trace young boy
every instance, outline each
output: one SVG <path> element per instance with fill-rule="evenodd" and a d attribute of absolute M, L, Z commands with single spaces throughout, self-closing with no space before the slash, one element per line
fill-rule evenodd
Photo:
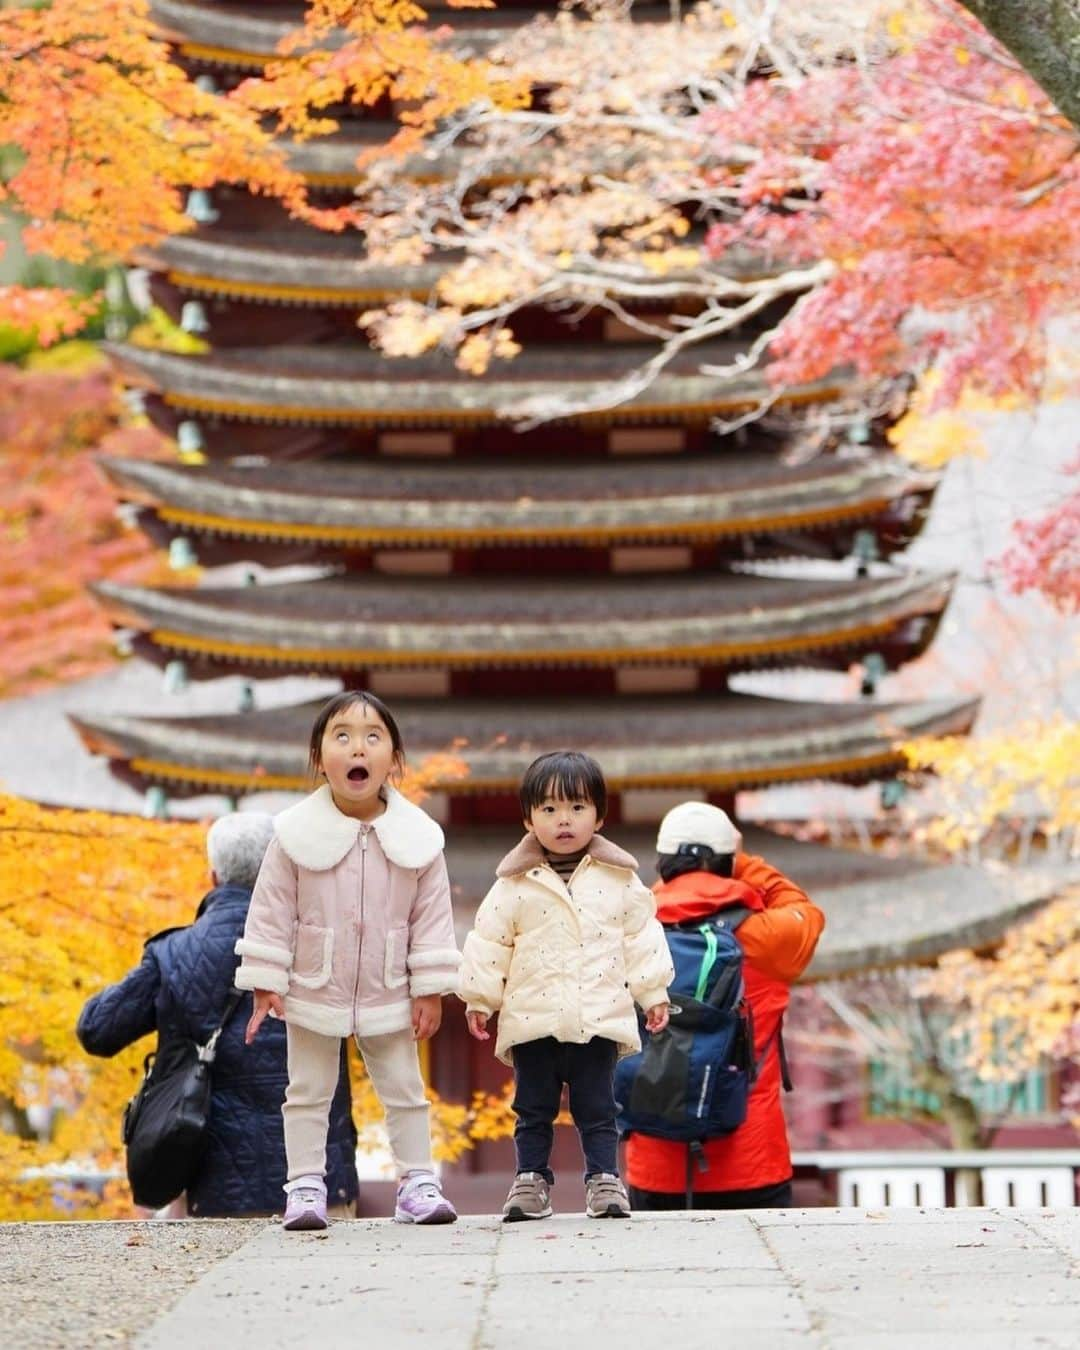
<path fill-rule="evenodd" d="M 475 925 L 465 942 L 458 992 L 467 1005 L 468 1030 L 477 1040 L 489 1040 L 486 1023 L 498 1011 L 497 1057 L 514 1068 L 516 1176 L 503 1209 L 504 1221 L 540 1219 L 552 1214 L 550 1152 L 564 1083 L 585 1156 L 586 1215 L 593 1218 L 630 1216 L 629 1200 L 616 1166 L 616 1114 L 612 1085 L 616 1060 L 641 1048 L 634 1000 L 645 1010 L 648 1030 L 661 1031 L 668 1021 L 667 987 L 674 973 L 663 930 L 656 920 L 654 897 L 636 875 L 636 859 L 599 836 L 608 802 L 601 767 L 587 755 L 562 750 L 539 757 L 526 769 L 519 795 L 526 837 L 498 866 L 496 881 L 477 912 Z"/>

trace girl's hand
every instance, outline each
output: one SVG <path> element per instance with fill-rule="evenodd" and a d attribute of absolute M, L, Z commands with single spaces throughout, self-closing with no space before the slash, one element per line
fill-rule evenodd
<path fill-rule="evenodd" d="M 474 1038 L 480 1041 L 490 1040 L 490 1034 L 486 1029 L 486 1025 L 489 1019 L 489 1014 L 481 1011 L 471 1011 L 466 1013 L 467 1026 L 469 1034 Z"/>
<path fill-rule="evenodd" d="M 253 1012 L 245 1030 L 245 1044 L 250 1045 L 255 1038 L 261 1025 L 270 1011 L 280 1018 L 284 1016 L 283 1002 L 280 996 L 273 992 L 258 989 L 254 991 L 253 1004 Z"/>
<path fill-rule="evenodd" d="M 442 1011 L 442 999 L 439 994 L 412 998 L 412 1025 L 415 1040 L 426 1040 L 437 1032 L 441 1023 Z"/>
<path fill-rule="evenodd" d="M 657 1033 L 665 1029 L 669 1020 L 669 1003 L 659 1003 L 646 1010 L 646 1029 L 651 1033 Z"/>

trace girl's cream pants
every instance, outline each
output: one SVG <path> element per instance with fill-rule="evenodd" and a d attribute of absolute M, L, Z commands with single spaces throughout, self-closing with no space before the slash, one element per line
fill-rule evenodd
<path fill-rule="evenodd" d="M 283 1110 L 284 1131 L 289 1183 L 299 1178 L 325 1175 L 329 1109 L 338 1081 L 340 1040 L 288 1023 L 287 1034 L 289 1080 Z M 384 1109 L 391 1150 L 399 1177 L 408 1171 L 431 1169 L 429 1107 L 420 1070 L 416 1044 L 410 1028 L 405 1030 L 371 1037 L 357 1037 L 357 1044 L 377 1095 Z"/>

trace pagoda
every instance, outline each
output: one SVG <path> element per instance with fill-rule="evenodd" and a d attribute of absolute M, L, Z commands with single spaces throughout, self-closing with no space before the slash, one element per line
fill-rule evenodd
<path fill-rule="evenodd" d="M 730 361 L 740 343 L 688 354 L 622 406 L 515 431 L 505 413 L 522 399 L 571 382 L 585 394 L 636 366 L 641 351 L 602 313 L 522 315 L 519 358 L 478 380 L 441 354 L 392 361 L 370 349 L 355 325 L 358 309 L 396 297 L 429 294 L 438 263 L 392 269 L 365 261 L 354 238 L 324 235 L 287 218 L 275 204 L 230 188 L 191 195 L 197 230 L 142 254 L 156 302 L 210 345 L 195 357 L 113 343 L 112 356 L 156 424 L 178 441 L 177 463 L 104 460 L 103 469 L 147 535 L 185 561 L 316 565 L 314 580 L 184 589 L 99 585 L 95 591 L 134 652 L 180 679 L 246 676 L 250 706 L 222 716 L 86 716 L 73 719 L 86 747 L 155 799 L 212 793 L 236 800 L 264 790 L 305 791 L 305 745 L 315 706 L 260 709 L 258 680 L 282 674 L 329 675 L 387 698 L 413 761 L 452 748 L 468 772 L 439 782 L 429 806 L 448 828 L 448 857 L 462 931 L 519 825 L 515 785 L 534 755 L 567 744 L 597 756 L 612 788 L 607 830 L 649 865 L 658 815 L 687 794 L 734 808 L 737 791 L 803 781 L 892 782 L 902 767 L 901 740 L 969 730 L 977 703 L 951 696 L 908 702 L 879 702 L 876 680 L 926 651 L 951 595 L 952 576 L 917 573 L 893 562 L 920 529 L 936 482 L 877 447 L 836 446 L 808 462 L 791 462 L 789 435 L 758 423 L 721 435 L 715 419 L 754 407 L 766 390 L 759 374 L 721 382 L 699 372 L 702 362 Z M 1026 898 L 960 884 L 954 870 L 803 845 L 749 828 L 746 846 L 775 860 L 827 905 L 830 927 L 819 965 L 824 974 L 932 956 L 954 944 L 995 936 Z M 262 66 L 300 9 L 154 0 L 153 10 L 187 68 L 224 89 Z M 292 147 L 293 161 L 329 205 L 347 200 L 356 185 L 356 151 L 391 130 L 375 110 L 329 142 Z M 735 692 L 732 676 L 767 669 L 845 670 L 863 667 L 863 696 L 848 701 L 806 702 Z M 495 1081 L 496 1068 L 452 1017 L 432 1049 L 432 1082 L 458 1101 Z M 452 16 L 473 50 L 481 50 L 534 11 L 516 6 Z M 840 376 L 788 392 L 790 407 L 828 401 L 843 390 Z M 801 559 L 833 564 L 796 574 L 760 563 Z M 483 1170 L 493 1146 L 484 1146 L 469 1164 Z"/>

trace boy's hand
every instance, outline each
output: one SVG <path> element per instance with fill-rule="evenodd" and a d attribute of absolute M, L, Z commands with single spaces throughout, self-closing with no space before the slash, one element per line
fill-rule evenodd
<path fill-rule="evenodd" d="M 467 1027 L 470 1035 L 481 1042 L 490 1039 L 490 1034 L 486 1029 L 486 1025 L 489 1019 L 489 1014 L 481 1011 L 471 1011 L 466 1013 Z"/>
<path fill-rule="evenodd" d="M 665 1003 L 659 1003 L 646 1010 L 646 1029 L 651 1033 L 657 1033 L 665 1029 L 668 1024 L 670 1004 Z"/>
<path fill-rule="evenodd" d="M 272 1012 L 276 1016 L 280 1018 L 284 1016 L 284 1008 L 281 996 L 271 991 L 255 989 L 253 997 L 253 1012 L 245 1031 L 245 1045 L 251 1045 L 268 1013 Z"/>
<path fill-rule="evenodd" d="M 432 995 L 420 996 L 412 998 L 412 1026 L 415 1040 L 426 1040 L 433 1036 L 438 1030 L 441 1023 L 442 1011 L 442 995 L 434 994 Z"/>

